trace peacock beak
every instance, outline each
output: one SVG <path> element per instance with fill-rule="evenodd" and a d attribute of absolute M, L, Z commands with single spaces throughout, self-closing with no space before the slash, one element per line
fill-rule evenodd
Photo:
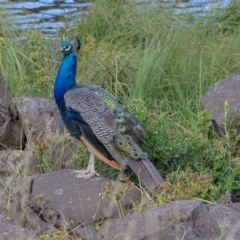
<path fill-rule="evenodd" d="M 62 46 L 58 48 L 57 51 L 59 51 L 63 52 L 63 47 Z"/>

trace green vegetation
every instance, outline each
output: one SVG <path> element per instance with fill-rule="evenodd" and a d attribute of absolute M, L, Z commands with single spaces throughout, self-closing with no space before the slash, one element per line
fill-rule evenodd
<path fill-rule="evenodd" d="M 240 198 L 240 168 L 239 155 L 237 150 L 238 134 L 234 133 L 234 138 L 230 133 L 225 137 L 219 140 L 210 129 L 209 114 L 202 109 L 201 102 L 201 96 L 213 83 L 232 74 L 240 73 L 240 62 L 239 45 L 240 39 L 239 10 L 240 6 L 234 5 L 225 11 L 217 14 L 211 12 L 206 16 L 195 21 L 191 21 L 189 16 L 174 17 L 170 12 L 156 6 L 152 9 L 138 5 L 133 2 L 98 0 L 91 9 L 88 16 L 73 29 L 66 29 L 66 34 L 70 40 L 77 32 L 82 38 L 82 49 L 79 54 L 78 77 L 79 83 L 100 85 L 110 91 L 140 119 L 146 127 L 148 133 L 147 144 L 152 159 L 157 167 L 168 181 L 168 187 L 178 183 L 179 189 L 165 187 L 164 194 L 159 191 L 157 199 L 158 204 L 176 199 L 199 198 L 215 202 L 224 191 L 231 190 Z M 0 70 L 12 92 L 16 96 L 39 96 L 52 98 L 52 88 L 61 55 L 55 52 L 58 45 L 55 41 L 46 39 L 41 33 L 32 31 L 24 32 L 9 31 L 9 24 L 5 22 L 1 11 L 0 46 Z M 42 172 L 51 170 L 51 162 L 45 149 L 50 152 L 49 147 L 49 141 L 46 145 L 36 144 L 34 150 L 40 157 L 40 165 Z M 110 170 L 104 170 L 105 174 L 109 176 Z M 174 196 L 168 192 L 174 191 Z"/>

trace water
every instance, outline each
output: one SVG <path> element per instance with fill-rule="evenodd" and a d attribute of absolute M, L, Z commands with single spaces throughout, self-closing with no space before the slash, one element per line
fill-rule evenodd
<path fill-rule="evenodd" d="M 175 14 L 177 15 L 184 12 L 186 13 L 190 13 L 194 15 L 196 17 L 200 16 L 204 16 L 208 11 L 214 8 L 215 9 L 220 9 L 228 6 L 231 4 L 231 0 L 182 0 L 182 2 L 179 2 L 173 6 L 175 7 Z M 164 1 L 166 5 L 171 6 L 177 1 L 173 0 L 162 0 Z"/>
<path fill-rule="evenodd" d="M 70 28 L 74 21 L 79 21 L 83 15 L 87 14 L 88 7 L 91 5 L 89 2 L 82 0 L 38 0 L 40 1 L 34 0 L 19 1 L 9 0 L 0 0 L 0 7 L 8 10 L 10 14 L 9 16 L 16 24 L 18 29 L 37 29 L 42 31 L 46 36 L 51 37 L 57 37 L 57 33 L 60 29 L 64 28 L 67 23 Z M 15 14 L 14 19 L 11 14 L 11 13 Z"/>
<path fill-rule="evenodd" d="M 0 7 L 8 10 L 10 13 L 15 13 L 14 21 L 16 22 L 18 29 L 37 29 L 42 31 L 46 36 L 51 37 L 57 37 L 57 32 L 62 28 L 66 27 L 65 24 L 68 23 L 69 28 L 73 23 L 75 21 L 79 21 L 83 16 L 87 14 L 88 9 L 92 4 L 88 2 L 83 0 L 28 0 L 24 1 L 6 0 L 0 0 Z M 165 6 L 170 7 L 174 6 L 176 15 L 182 12 L 187 12 L 191 13 L 195 16 L 201 16 L 205 14 L 209 9 L 214 8 L 222 8 L 228 6 L 232 0 L 184 0 L 180 1 L 174 0 L 163 0 Z M 146 0 L 140 0 L 140 2 L 149 2 Z M 9 16 L 12 20 L 12 15 L 10 14 Z"/>

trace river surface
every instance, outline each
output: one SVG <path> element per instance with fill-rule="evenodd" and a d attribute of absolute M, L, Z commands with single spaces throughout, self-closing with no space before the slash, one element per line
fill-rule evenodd
<path fill-rule="evenodd" d="M 92 5 L 90 2 L 82 0 L 27 0 L 23 1 L 7 0 L 0 0 L 0 9 L 6 9 L 10 13 L 9 17 L 16 23 L 18 29 L 37 29 L 42 31 L 46 36 L 51 37 L 57 37 L 57 32 L 61 29 L 67 26 L 71 27 L 74 21 L 79 21 L 83 15 L 86 15 L 89 7 Z M 176 15 L 183 11 L 191 13 L 195 16 L 199 16 L 203 15 L 212 8 L 222 8 L 228 6 L 232 0 L 163 0 L 165 6 L 170 7 L 174 6 Z M 14 18 L 12 17 L 11 13 L 15 14 Z M 142 0 L 138 1 L 142 3 Z M 147 4 L 147 1 L 143 1 Z"/>

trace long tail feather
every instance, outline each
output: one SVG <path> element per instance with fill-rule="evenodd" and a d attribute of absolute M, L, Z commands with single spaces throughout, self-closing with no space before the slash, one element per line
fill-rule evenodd
<path fill-rule="evenodd" d="M 152 185 L 157 184 L 163 184 L 164 182 L 163 178 L 157 170 L 149 159 L 137 161 L 132 159 L 127 158 L 129 159 L 127 161 L 129 166 L 139 178 L 142 183 L 146 188 L 151 189 Z"/>
<path fill-rule="evenodd" d="M 129 157 L 128 157 L 122 152 L 121 152 L 114 147 L 113 143 L 108 143 L 110 144 L 105 145 L 107 149 L 112 155 L 115 160 L 122 166 L 127 164 L 133 171 L 138 177 L 142 183 L 144 187 L 148 188 L 151 192 L 151 189 L 152 185 L 159 184 L 163 184 L 164 182 L 163 178 L 162 177 L 153 164 L 149 159 L 139 160 L 133 159 Z"/>

